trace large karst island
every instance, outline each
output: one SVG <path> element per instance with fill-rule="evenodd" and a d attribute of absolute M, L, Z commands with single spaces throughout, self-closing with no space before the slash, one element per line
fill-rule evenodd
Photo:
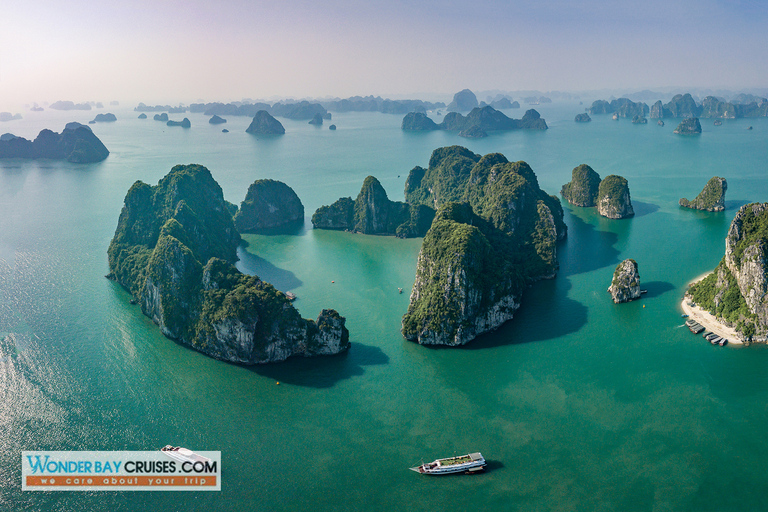
<path fill-rule="evenodd" d="M 684 197 L 679 200 L 679 205 L 683 207 L 713 212 L 718 211 L 723 211 L 725 208 L 725 193 L 727 189 L 727 182 L 725 178 L 719 177 L 713 177 L 707 183 L 703 189 L 694 200 L 690 201 Z"/>
<path fill-rule="evenodd" d="M 74 163 L 93 163 L 102 161 L 108 157 L 109 151 L 88 126 L 75 122 L 71 122 L 66 125 L 64 130 L 59 134 L 47 129 L 42 130 L 33 141 L 6 133 L 0 140 L 0 158 L 44 159 L 65 160 Z"/>
<path fill-rule="evenodd" d="M 416 276 L 408 309 L 402 320 L 402 334 L 407 339 L 422 344 L 455 346 L 462 345 L 510 320 L 518 307 L 526 285 L 539 279 L 555 277 L 558 267 L 555 244 L 567 234 L 559 199 L 541 190 L 533 170 L 524 162 L 510 162 L 499 153 L 481 156 L 459 146 L 437 148 L 431 156 L 428 168 L 416 167 L 410 173 L 406 183 L 405 198 L 410 205 L 424 205 L 438 210 L 425 237 L 418 258 Z"/>
<path fill-rule="evenodd" d="M 719 322 L 736 330 L 745 341 L 755 341 L 766 342 L 768 338 L 768 274 L 765 263 L 768 259 L 768 203 L 753 203 L 741 207 L 731 224 L 725 242 L 725 255 L 712 273 L 689 288 L 684 300 L 714 314 Z"/>
<path fill-rule="evenodd" d="M 316 321 L 303 319 L 284 294 L 257 277 L 243 274 L 235 268 L 236 250 L 241 240 L 233 220 L 236 206 L 225 201 L 220 187 L 206 167 L 198 165 L 177 165 L 154 187 L 138 180 L 128 191 L 115 234 L 108 250 L 110 277 L 122 285 L 140 306 L 143 313 L 152 319 L 166 336 L 215 358 L 243 364 L 253 364 L 280 361 L 296 355 L 308 356 L 334 354 L 347 350 L 350 345 L 344 318 L 334 310 L 323 310 Z"/>

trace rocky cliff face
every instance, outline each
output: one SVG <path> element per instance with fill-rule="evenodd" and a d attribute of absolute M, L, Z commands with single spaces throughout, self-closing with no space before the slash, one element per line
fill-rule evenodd
<path fill-rule="evenodd" d="M 333 311 L 324 311 L 316 322 L 302 318 L 284 295 L 257 277 L 242 274 L 231 264 L 237 259 L 236 249 L 240 239 L 221 189 L 206 168 L 198 165 L 178 165 L 154 187 L 137 181 L 128 192 L 115 234 L 108 251 L 110 275 L 129 291 L 141 306 L 142 312 L 153 320 L 164 334 L 213 357 L 233 362 L 251 364 L 281 361 L 293 355 L 307 356 L 339 352 L 350 347 L 343 318 Z"/>
<path fill-rule="evenodd" d="M 736 105 L 720 100 L 712 96 L 707 96 L 702 102 L 700 116 L 702 118 L 716 118 L 735 119 L 737 116 L 737 109 Z"/>
<path fill-rule="evenodd" d="M 607 114 L 615 114 L 616 118 L 621 117 L 626 117 L 631 118 L 637 115 L 641 117 L 647 115 L 649 111 L 647 104 L 640 102 L 634 102 L 626 98 L 620 98 L 609 102 L 602 100 L 595 100 L 587 112 L 594 115 Z"/>
<path fill-rule="evenodd" d="M 701 281 L 691 286 L 688 293 L 693 300 L 706 309 L 713 312 L 722 322 L 735 328 L 745 340 L 768 342 L 768 227 L 768 203 L 753 203 L 741 207 L 731 224 L 726 239 L 725 255 L 714 272 Z"/>
<path fill-rule="evenodd" d="M 36 159 L 43 158 L 61 160 L 66 160 L 73 163 L 92 163 L 101 161 L 107 158 L 109 151 L 88 126 L 75 122 L 67 124 L 61 135 L 46 129 L 41 131 L 33 142 L 21 137 L 15 137 L 0 141 L 0 158 L 13 158 Z"/>
<path fill-rule="evenodd" d="M 674 131 L 675 134 L 692 135 L 701 133 L 702 129 L 698 118 L 687 118 L 682 121 L 677 127 Z"/>
<path fill-rule="evenodd" d="M 615 219 L 619 219 L 629 217 L 634 215 L 627 179 L 614 175 L 610 175 L 601 181 L 598 192 L 597 207 L 599 214 L 608 218 Z"/>
<path fill-rule="evenodd" d="M 724 261 L 727 268 L 736 280 L 739 290 L 751 313 L 757 316 L 758 323 L 762 326 L 768 326 L 768 274 L 766 270 L 768 266 L 768 203 L 753 203 L 742 207 L 732 222 L 726 240 L 726 245 Z"/>
<path fill-rule="evenodd" d="M 234 218 L 237 229 L 242 233 L 252 232 L 304 221 L 304 207 L 296 193 L 286 184 L 276 180 L 262 179 L 253 183 L 249 188 L 246 196 Z"/>
<path fill-rule="evenodd" d="M 674 96 L 670 102 L 664 105 L 665 117 L 686 118 L 690 118 L 699 117 L 701 111 L 701 107 L 697 105 L 695 101 L 689 93 L 684 94 L 678 94 Z"/>
<path fill-rule="evenodd" d="M 666 117 L 664 111 L 662 102 L 659 100 L 651 106 L 650 111 L 649 117 L 653 119 L 660 119 Z"/>
<path fill-rule="evenodd" d="M 544 278 L 554 277 L 558 268 L 555 244 L 566 235 L 562 209 L 558 200 L 542 191 L 532 170 L 525 162 L 509 162 L 503 155 L 496 153 L 481 157 L 461 146 L 435 149 L 430 160 L 429 169 L 415 168 L 406 183 L 406 198 L 409 202 L 434 205 L 440 208 L 425 238 L 419 258 L 416 279 L 408 311 L 403 320 L 403 333 L 406 338 L 420 343 L 456 345 L 463 344 L 509 320 L 518 306 L 520 293 L 525 284 Z"/>
<path fill-rule="evenodd" d="M 725 193 L 727 189 L 727 182 L 725 178 L 717 177 L 713 177 L 707 183 L 704 188 L 693 201 L 689 201 L 685 198 L 679 199 L 679 205 L 683 207 L 714 212 L 717 211 L 723 211 L 725 208 L 724 201 Z"/>
<path fill-rule="evenodd" d="M 640 287 L 640 279 L 637 262 L 632 259 L 626 259 L 617 266 L 614 272 L 611 284 L 607 291 L 611 294 L 613 301 L 617 304 L 640 298 L 641 294 Z"/>
<path fill-rule="evenodd" d="M 592 207 L 596 205 L 598 195 L 599 187 L 601 180 L 599 174 L 594 171 L 591 167 L 585 164 L 581 164 L 572 170 L 572 180 L 561 188 L 561 195 L 570 203 L 576 206 L 585 207 Z"/>
<path fill-rule="evenodd" d="M 438 125 L 424 113 L 420 112 L 412 112 L 407 114 L 403 119 L 401 127 L 402 131 L 430 131 L 439 129 Z"/>
<path fill-rule="evenodd" d="M 421 237 L 425 235 L 434 217 L 434 209 L 421 205 L 410 205 L 400 202 L 390 201 L 383 187 L 375 177 L 369 175 L 364 181 L 362 188 L 354 202 L 349 198 L 341 198 L 332 205 L 320 207 L 312 217 L 313 227 L 321 229 L 345 229 L 364 234 L 387 235 L 395 235 L 402 238 Z"/>
<path fill-rule="evenodd" d="M 582 122 L 582 123 L 591 121 L 591 118 L 588 113 L 580 113 L 582 114 L 577 114 L 575 117 L 575 122 Z"/>
<path fill-rule="evenodd" d="M 439 211 L 425 239 L 418 258 L 416 280 L 411 294 L 409 308 L 402 322 L 402 333 L 406 339 L 422 344 L 455 346 L 465 344 L 482 334 L 496 328 L 513 317 L 514 312 L 519 306 L 519 298 L 524 285 L 519 264 L 514 264 L 503 250 L 509 247 L 509 239 L 484 220 L 473 213 L 471 207 L 465 203 L 449 203 Z"/>
<path fill-rule="evenodd" d="M 246 130 L 247 133 L 258 135 L 275 135 L 284 134 L 285 132 L 283 125 L 265 110 L 260 110 L 255 114 L 251 123 Z"/>

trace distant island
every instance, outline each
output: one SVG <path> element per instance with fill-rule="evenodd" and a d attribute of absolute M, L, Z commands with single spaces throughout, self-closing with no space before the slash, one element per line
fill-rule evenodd
<path fill-rule="evenodd" d="M 604 100 L 596 100 L 589 109 L 590 114 L 615 114 L 619 117 L 643 117 L 647 115 L 652 119 L 675 118 L 724 118 L 729 119 L 768 116 L 768 99 L 742 94 L 734 98 L 731 102 L 712 96 L 707 96 L 698 105 L 690 93 L 676 95 L 666 104 L 659 100 L 649 107 L 645 102 L 635 102 L 628 98 L 620 98 L 609 102 Z"/>
<path fill-rule="evenodd" d="M 341 198 L 332 204 L 318 208 L 311 218 L 314 229 L 325 229 L 346 230 L 363 234 L 380 235 L 394 235 L 401 238 L 423 237 L 429 228 L 435 215 L 434 209 L 425 205 L 415 205 L 390 200 L 380 182 L 374 176 L 368 176 L 364 181 L 360 192 L 354 201 L 349 197 Z"/>
<path fill-rule="evenodd" d="M 159 326 L 163 334 L 214 358 L 248 365 L 281 361 L 293 356 L 335 355 L 349 349 L 349 335 L 344 319 L 334 310 L 323 310 L 316 321 L 303 319 L 285 294 L 257 277 L 240 273 L 233 264 L 237 260 L 236 249 L 241 240 L 231 215 L 236 208 L 224 200 L 222 190 L 205 167 L 198 165 L 176 165 L 155 187 L 138 181 L 129 189 L 108 254 L 110 277 L 120 283 L 140 306 L 143 313 Z"/>
<path fill-rule="evenodd" d="M 470 89 L 465 89 L 455 94 L 451 103 L 445 108 L 451 112 L 463 112 L 470 111 L 479 106 L 476 95 Z"/>
<path fill-rule="evenodd" d="M 12 114 L 9 112 L 0 112 L 0 122 L 5 122 L 22 119 L 22 116 L 19 114 Z"/>
<path fill-rule="evenodd" d="M 582 123 L 589 122 L 592 120 L 588 113 L 580 113 L 575 116 L 575 122 L 580 122 Z"/>
<path fill-rule="evenodd" d="M 528 110 L 520 120 L 510 118 L 501 112 L 490 106 L 475 107 L 465 116 L 457 112 L 448 113 L 440 124 L 436 124 L 424 114 L 418 113 L 408 113 L 403 120 L 401 127 L 404 131 L 442 130 L 459 132 L 459 135 L 471 137 L 484 136 L 487 132 L 515 130 L 517 129 L 546 130 L 547 126 L 546 122 L 535 109 Z"/>
<path fill-rule="evenodd" d="M 286 133 L 283 125 L 266 111 L 262 110 L 255 114 L 251 123 L 245 132 L 257 135 L 280 135 Z"/>
<path fill-rule="evenodd" d="M 117 121 L 117 117 L 113 114 L 111 113 L 107 113 L 105 114 L 97 114 L 94 119 L 90 122 L 91 124 L 101 122 L 113 122 Z"/>
<path fill-rule="evenodd" d="M 167 126 L 172 127 L 178 126 L 179 127 L 186 128 L 190 128 L 191 127 L 191 123 L 189 119 L 185 117 L 182 121 L 178 121 L 168 120 L 166 124 Z"/>
<path fill-rule="evenodd" d="M 704 188 L 694 200 L 690 201 L 685 198 L 679 199 L 679 205 L 683 207 L 714 212 L 717 211 L 723 211 L 725 208 L 725 193 L 727 189 L 727 182 L 725 178 L 717 177 L 713 177 L 707 183 Z"/>
<path fill-rule="evenodd" d="M 160 114 L 155 114 L 152 118 L 156 121 L 166 122 L 170 119 L 167 113 L 164 113 Z"/>
<path fill-rule="evenodd" d="M 70 101 L 57 101 L 48 106 L 50 108 L 56 110 L 91 110 L 92 108 L 90 104 L 86 103 L 75 104 L 74 102 Z"/>
<path fill-rule="evenodd" d="M 101 161 L 107 158 L 109 151 L 87 125 L 74 122 L 67 124 L 61 134 L 56 133 L 47 129 L 42 130 L 33 142 L 21 137 L 4 137 L 0 142 L 0 158 L 46 159 L 65 160 L 74 163 L 93 163 Z"/>
<path fill-rule="evenodd" d="M 497 153 L 480 156 L 459 145 L 433 150 L 428 169 L 414 167 L 406 181 L 405 196 L 408 204 L 429 206 L 438 210 L 426 235 L 418 257 L 416 277 L 408 309 L 402 320 L 402 334 L 407 339 L 421 344 L 462 345 L 510 320 L 519 306 L 522 292 L 527 284 L 539 279 L 554 277 L 557 271 L 556 243 L 565 237 L 567 229 L 563 221 L 563 212 L 558 199 L 542 191 L 532 170 L 525 162 L 510 162 L 502 155 Z"/>
<path fill-rule="evenodd" d="M 693 135 L 700 134 L 702 131 L 701 125 L 698 118 L 687 118 L 681 121 L 677 127 L 674 131 L 675 134 L 688 135 Z"/>
<path fill-rule="evenodd" d="M 209 124 L 213 124 L 215 125 L 219 124 L 223 124 L 227 122 L 227 120 L 217 115 L 213 115 L 209 120 Z"/>

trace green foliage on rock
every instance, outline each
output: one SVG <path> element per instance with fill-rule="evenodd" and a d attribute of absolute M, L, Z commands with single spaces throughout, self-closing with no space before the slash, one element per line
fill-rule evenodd
<path fill-rule="evenodd" d="M 727 188 L 727 182 L 725 178 L 717 177 L 713 177 L 707 183 L 704 188 L 692 202 L 683 197 L 679 201 L 680 206 L 688 208 L 710 211 L 720 211 L 724 210 L 724 199 Z"/>
<path fill-rule="evenodd" d="M 629 191 L 628 182 L 625 178 L 615 175 L 610 175 L 601 181 L 598 190 L 598 195 L 597 204 L 600 214 L 612 218 L 622 218 L 634 215 Z"/>
<path fill-rule="evenodd" d="M 714 272 L 689 288 L 688 292 L 695 303 L 707 311 L 714 313 L 716 317 L 723 319 L 730 324 L 741 322 L 753 323 L 757 318 L 749 309 L 740 290 L 736 280 L 725 264 L 723 259 Z"/>
<path fill-rule="evenodd" d="M 439 129 L 438 125 L 424 113 L 420 112 L 410 112 L 404 117 L 400 128 L 404 131 L 430 131 Z"/>
<path fill-rule="evenodd" d="M 254 116 L 250 125 L 246 130 L 247 133 L 258 135 L 277 135 L 284 134 L 285 130 L 282 124 L 265 110 L 259 110 Z"/>
<path fill-rule="evenodd" d="M 260 179 L 250 185 L 247 194 L 238 211 L 234 216 L 235 225 L 240 232 L 253 232 L 299 222 L 304 220 L 304 207 L 294 190 L 286 184 L 279 181 L 268 179 Z"/>
<path fill-rule="evenodd" d="M 691 135 L 696 134 L 700 134 L 702 130 L 700 123 L 698 118 L 686 118 L 680 123 L 674 131 L 675 134 Z"/>
<path fill-rule="evenodd" d="M 592 207 L 596 205 L 601 180 L 599 174 L 592 169 L 589 165 L 582 164 L 572 169 L 572 180 L 564 185 L 561 190 L 561 195 L 571 204 L 582 207 Z"/>
<path fill-rule="evenodd" d="M 216 358 L 249 364 L 281 360 L 295 354 L 312 355 L 346 350 L 349 345 L 342 317 L 331 328 L 321 330 L 313 321 L 302 319 L 282 294 L 256 277 L 241 274 L 233 265 L 240 236 L 233 223 L 231 205 L 224 200 L 221 189 L 205 167 L 198 165 L 177 165 L 154 187 L 137 181 L 128 192 L 108 254 L 110 275 L 131 293 L 141 306 L 143 312 L 159 325 L 164 334 Z"/>

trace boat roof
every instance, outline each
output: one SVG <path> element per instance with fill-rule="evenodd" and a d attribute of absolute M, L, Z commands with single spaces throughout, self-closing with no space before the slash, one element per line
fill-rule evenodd
<path fill-rule="evenodd" d="M 480 452 L 476 452 L 474 453 L 470 453 L 469 455 L 470 457 L 473 461 L 484 460 L 484 459 L 481 453 Z"/>

